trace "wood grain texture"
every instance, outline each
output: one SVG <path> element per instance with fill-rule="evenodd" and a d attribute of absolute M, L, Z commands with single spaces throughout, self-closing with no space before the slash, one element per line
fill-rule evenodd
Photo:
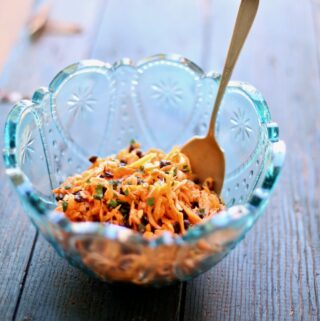
<path fill-rule="evenodd" d="M 82 28 L 83 32 L 71 36 L 69 35 L 44 34 L 38 41 L 32 42 L 24 31 L 22 36 L 8 60 L 7 64 L 2 73 L 0 81 L 0 86 L 8 90 L 20 90 L 26 93 L 32 94 L 37 87 L 47 85 L 51 81 L 58 71 L 71 64 L 89 56 L 96 35 L 96 31 L 100 24 L 104 7 L 107 1 L 102 0 L 82 1 L 71 0 L 69 1 L 55 1 L 50 14 L 50 18 L 60 21 L 77 23 Z"/>
<path fill-rule="evenodd" d="M 19 33 L 27 19 L 30 9 L 33 0 L 13 0 L 11 1 L 1 1 L 0 6 L 0 36 L 1 42 L 0 49 L 0 73 L 2 68 L 11 49 L 18 37 Z"/>
<path fill-rule="evenodd" d="M 282 137 L 287 143 L 288 155 L 281 181 L 266 212 L 246 238 L 227 258 L 209 272 L 189 283 L 187 289 L 184 316 L 185 320 L 319 320 L 320 256 L 319 222 L 320 158 L 319 152 L 320 140 L 320 114 L 319 67 L 316 54 L 318 36 L 314 32 L 310 2 L 302 0 L 292 1 L 282 0 L 277 2 L 263 1 L 254 27 L 242 54 L 234 78 L 244 80 L 254 84 L 261 90 L 269 103 L 273 119 L 279 123 Z M 233 19 L 234 9 L 231 3 L 221 1 L 212 6 L 214 21 L 211 34 L 213 41 L 223 41 L 217 29 Z M 215 61 L 207 63 L 221 68 L 224 52 L 215 52 Z M 217 12 L 223 12 L 223 16 L 217 16 Z"/>
<path fill-rule="evenodd" d="M 316 41 L 317 43 L 318 59 L 320 59 L 320 43 L 319 39 L 320 31 L 320 0 L 309 0 L 311 1 L 314 24 L 316 39 L 319 41 Z"/>
<path fill-rule="evenodd" d="M 0 250 L 0 320 L 10 320 L 13 314 L 19 297 L 21 287 L 22 287 L 27 273 L 32 247 L 35 241 L 36 230 L 24 214 L 19 202 L 17 195 L 6 176 L 3 167 L 3 162 L 1 156 L 0 165 L 0 185 L 1 191 L 0 214 L 0 237 L 1 241 Z M 11 107 L 7 104 L 0 104 L 0 128 L 3 129 L 5 120 L 5 116 Z M 3 145 L 1 141 L 1 150 Z"/>
<path fill-rule="evenodd" d="M 73 38 L 53 36 L 41 38 L 38 43 L 32 44 L 24 33 L 5 67 L 0 79 L 0 85 L 1 89 L 20 91 L 24 94 L 30 95 L 39 86 L 48 83 L 57 71 L 68 64 L 86 56 L 86 52 L 91 51 L 91 38 L 97 27 L 96 23 L 100 20 L 99 10 L 104 3 L 102 0 L 95 0 L 81 9 L 77 10 L 77 15 L 70 9 L 80 3 L 88 3 L 84 1 L 68 1 L 68 5 L 62 1 L 57 2 L 51 15 L 78 22 L 84 27 L 84 33 Z M 16 312 L 24 287 L 35 243 L 37 239 L 35 230 L 23 212 L 16 193 L 5 175 L 1 157 L 0 181 L 1 185 L 0 222 L 0 236 L 2 241 L 0 248 L 0 320 L 11 320 Z M 11 107 L 7 104 L 0 104 L 1 111 L 0 116 L 0 128 L 2 134 L 6 117 Z M 73 51 L 64 49 L 72 45 Z"/>
<path fill-rule="evenodd" d="M 158 290 L 152 289 L 143 289 L 125 286 L 117 287 L 104 284 L 89 278 L 79 271 L 71 267 L 56 255 L 47 243 L 40 239 L 36 244 L 32 260 L 15 319 L 20 320 L 150 320 L 178 320 L 179 316 L 182 285 L 178 284 L 171 287 Z M 107 6 L 100 29 L 95 38 L 89 39 L 83 39 L 83 46 L 93 46 L 92 54 L 88 49 L 86 55 L 96 58 L 113 61 L 123 57 L 127 54 L 131 57 L 138 58 L 134 47 L 129 46 L 126 52 L 120 50 L 114 57 L 110 54 L 113 43 L 105 40 L 110 38 L 127 37 L 126 33 L 135 26 L 137 20 L 127 21 L 127 29 L 122 30 L 123 35 L 119 34 L 118 28 L 112 25 L 117 21 L 116 17 L 121 18 L 122 11 L 117 1 L 110 1 Z M 150 7 L 150 14 L 154 15 L 153 23 L 163 26 L 166 22 L 162 21 L 168 12 L 168 8 L 162 8 L 159 0 L 155 4 L 155 10 Z M 184 51 L 182 44 L 176 44 L 177 38 L 173 37 L 161 42 L 164 49 L 172 47 L 180 48 L 179 53 Z M 152 37 L 146 39 L 141 35 L 144 41 L 140 43 L 141 53 L 140 59 L 152 48 Z M 35 83 L 45 80 L 51 72 L 42 66 L 32 82 Z M 47 38 L 46 47 L 57 47 L 62 49 L 64 44 L 61 40 Z M 136 8 L 138 2 L 126 2 L 127 15 L 136 10 L 143 9 L 142 3 Z M 30 59 L 35 60 L 34 56 L 43 57 L 47 52 L 42 45 L 34 52 Z M 189 2 L 187 8 L 183 11 L 191 17 L 197 8 L 194 3 Z M 199 41 L 198 44 L 189 49 L 198 53 L 193 55 L 200 57 L 201 46 Z M 61 61 L 57 61 L 50 69 L 59 70 Z M 201 19 L 198 19 L 196 29 L 201 30 Z M 170 22 L 170 26 L 175 23 L 173 17 Z M 78 48 L 72 48 L 70 55 Z M 26 48 L 27 55 L 30 49 Z M 102 54 L 106 51 L 107 55 Z"/>
<path fill-rule="evenodd" d="M 152 1 L 138 0 L 133 1 L 129 0 L 121 0 L 121 2 L 114 0 L 109 2 L 108 9 L 105 13 L 100 31 L 97 36 L 97 40 L 93 49 L 92 57 L 112 63 L 122 58 L 129 57 L 135 62 L 143 58 L 160 53 L 177 53 L 185 56 L 197 63 L 200 63 L 202 53 L 203 27 L 203 21 L 204 13 L 201 5 L 198 1 L 190 0 L 175 0 L 171 1 L 156 0 Z"/>
<path fill-rule="evenodd" d="M 4 241 L 0 248 L 0 314 L 1 320 L 56 320 L 191 320 L 195 321 L 218 320 L 320 320 L 319 288 L 320 284 L 320 158 L 319 154 L 320 146 L 320 57 L 319 0 L 280 0 L 276 1 L 262 1 L 255 25 L 241 56 L 233 78 L 248 81 L 260 89 L 269 103 L 273 119 L 279 123 L 282 137 L 288 145 L 288 155 L 282 179 L 266 212 L 241 244 L 215 268 L 187 284 L 185 293 L 182 285 L 156 290 L 122 286 L 111 286 L 89 278 L 60 259 L 43 239 L 35 237 L 35 231 L 23 214 L 16 195 L 0 170 L 2 200 L 0 204 L 0 236 Z M 73 37 L 47 36 L 32 46 L 24 35 L 11 57 L 0 80 L 0 86 L 9 89 L 18 89 L 28 94 L 40 85 L 46 84 L 62 67 L 79 59 L 90 56 L 112 62 L 127 55 L 135 60 L 159 52 L 176 52 L 192 59 L 206 69 L 221 71 L 238 3 L 220 0 L 182 1 L 109 0 L 104 10 L 102 1 L 60 1 L 55 1 L 55 17 L 81 22 L 85 30 L 83 34 Z M 2 105 L 0 119 L 0 128 L 3 128 L 4 116 L 10 106 Z"/>

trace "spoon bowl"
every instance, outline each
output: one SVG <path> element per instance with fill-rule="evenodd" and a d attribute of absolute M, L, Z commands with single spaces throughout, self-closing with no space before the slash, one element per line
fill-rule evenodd
<path fill-rule="evenodd" d="M 205 138 L 195 138 L 190 140 L 187 144 L 182 147 L 182 152 L 186 154 L 189 158 L 194 172 L 202 183 L 207 178 L 212 178 L 214 182 L 214 186 L 213 187 L 216 193 L 220 195 L 223 185 L 225 173 L 225 159 L 224 154 L 215 137 L 215 125 L 218 112 L 227 86 L 238 58 L 254 20 L 258 9 L 259 0 L 242 0 L 239 9 L 232 37 L 218 90 L 213 109 L 210 122 L 208 134 Z"/>
<path fill-rule="evenodd" d="M 182 149 L 182 152 L 190 157 L 191 155 L 191 163 L 192 171 L 196 174 L 198 179 L 202 182 L 207 178 L 210 177 L 214 178 L 213 185 L 213 189 L 217 194 L 221 194 L 225 173 L 225 160 L 224 153 L 221 149 L 217 141 L 210 136 L 206 136 L 205 138 L 199 137 L 195 137 L 188 142 Z"/>

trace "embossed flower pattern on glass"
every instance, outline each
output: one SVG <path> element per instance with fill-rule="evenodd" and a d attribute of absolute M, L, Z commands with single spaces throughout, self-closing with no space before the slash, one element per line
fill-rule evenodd
<path fill-rule="evenodd" d="M 85 114 L 89 112 L 93 112 L 94 108 L 95 105 L 97 101 L 93 98 L 92 89 L 89 87 L 79 87 L 77 90 L 71 97 L 67 104 L 68 104 L 68 108 L 70 113 L 72 113 L 74 117 L 78 117 L 80 115 L 85 118 Z"/>
<path fill-rule="evenodd" d="M 250 135 L 253 130 L 250 125 L 250 119 L 246 116 L 245 111 L 240 108 L 233 112 L 233 115 L 230 119 L 231 126 L 231 130 L 235 133 L 235 138 L 240 141 L 243 140 L 249 139 Z"/>
<path fill-rule="evenodd" d="M 20 150 L 20 163 L 23 164 L 27 161 L 31 159 L 31 157 L 34 152 L 35 151 L 33 146 L 35 141 L 32 135 L 33 131 L 34 133 L 34 128 L 31 128 L 30 125 L 27 125 L 24 130 L 21 137 Z"/>
<path fill-rule="evenodd" d="M 179 86 L 179 84 L 175 81 L 171 79 L 166 80 L 168 81 L 161 80 L 151 86 L 153 92 L 152 96 L 157 100 L 166 108 L 173 107 L 177 107 L 182 100 L 183 95 L 183 91 Z"/>
<path fill-rule="evenodd" d="M 21 176 L 18 171 L 6 171 L 19 191 L 19 195 L 30 217 L 59 253 L 72 263 L 93 273 L 108 281 L 120 280 L 129 282 L 149 284 L 159 284 L 176 280 L 186 280 L 202 272 L 220 261 L 243 237 L 261 213 L 269 199 L 282 166 L 285 153 L 284 143 L 270 138 L 267 126 L 274 126 L 269 116 L 268 109 L 262 97 L 249 86 L 244 87 L 241 83 L 234 85 L 238 89 L 227 92 L 229 103 L 221 109 L 216 128 L 222 143 L 226 145 L 225 152 L 227 163 L 234 162 L 225 182 L 223 195 L 226 203 L 236 203 L 235 207 L 228 208 L 223 218 L 212 218 L 204 226 L 194 230 L 185 236 L 182 243 L 165 235 L 155 242 L 142 241 L 136 236 L 131 237 L 126 230 L 113 228 L 93 222 L 82 226 L 69 223 L 63 215 L 58 215 L 50 210 L 44 197 L 51 196 L 50 185 L 48 191 L 38 187 L 38 180 L 44 170 L 46 180 L 60 183 L 67 176 L 81 170 L 84 164 L 80 149 L 75 146 L 80 131 L 89 130 L 93 122 L 102 133 L 108 133 L 108 141 L 114 142 L 115 150 L 126 140 L 141 137 L 145 148 L 153 146 L 152 141 L 155 135 L 148 137 L 144 122 L 137 121 L 138 113 L 146 115 L 148 110 L 153 117 L 142 119 L 153 128 L 157 110 L 166 104 L 167 113 L 162 112 L 163 120 L 159 121 L 159 131 L 173 133 L 177 132 L 176 119 L 171 115 L 180 113 L 179 121 L 188 111 L 197 109 L 197 114 L 190 116 L 190 121 L 180 122 L 188 125 L 185 131 L 177 136 L 176 143 L 182 143 L 195 133 L 202 135 L 206 130 L 209 116 L 204 113 L 211 111 L 213 97 L 206 96 L 208 92 L 212 92 L 212 81 L 207 81 L 206 75 L 185 60 L 180 58 L 174 62 L 173 57 L 165 58 L 159 56 L 155 58 L 149 58 L 137 67 L 116 62 L 117 68 L 110 68 L 110 82 L 105 83 L 102 74 L 109 73 L 103 64 L 84 61 L 60 73 L 50 87 L 54 100 L 46 99 L 42 102 L 34 103 L 35 108 L 26 105 L 21 114 L 21 103 L 15 106 L 6 123 L 5 155 L 7 168 L 16 167 L 14 155 L 19 161 L 19 166 L 28 176 L 30 183 L 24 185 L 25 189 L 20 190 L 16 178 Z M 128 260 L 128 248 L 139 247 L 142 263 L 132 273 L 132 278 L 128 278 L 128 269 L 122 273 L 112 273 L 112 266 L 102 265 L 111 273 L 101 270 L 101 264 L 83 256 L 81 263 L 79 256 L 88 249 L 89 254 L 102 255 L 101 241 L 119 250 L 118 261 Z M 162 273 L 151 258 L 158 256 L 162 247 L 165 247 L 169 269 Z M 48 115 L 43 115 L 43 122 L 34 124 L 34 113 L 39 115 L 42 109 L 48 111 Z M 99 110 L 100 105 L 110 112 L 110 119 L 115 121 L 106 122 Z M 189 265 L 179 264 L 184 262 L 189 253 L 196 255 Z M 119 104 L 103 104 L 102 94 Z M 115 72 L 120 68 L 131 71 L 117 78 Z M 198 240 L 209 244 L 200 252 Z M 165 143 L 168 138 L 161 134 L 157 140 Z M 30 192 L 38 199 L 37 203 L 31 203 Z M 97 240 L 96 252 L 88 248 Z M 80 121 L 83 113 L 92 121 Z M 75 248 L 75 241 L 81 241 L 84 246 Z M 239 203 L 246 205 L 250 198 L 250 206 L 239 207 Z M 100 141 L 97 150 L 104 153 Z M 242 139 L 240 149 L 236 136 Z M 220 252 L 221 244 L 226 246 L 224 252 Z M 122 124 L 122 117 L 126 114 L 126 122 Z M 116 144 L 119 136 L 122 140 L 121 144 Z M 27 118 L 28 112 L 32 112 L 31 119 Z M 38 125 L 42 125 L 42 130 L 38 131 Z M 37 164 L 43 166 L 39 172 Z M 120 86 L 123 80 L 127 86 Z M 17 124 L 17 114 L 21 115 Z M 170 121 L 166 124 L 164 116 Z M 45 141 L 47 149 L 42 148 Z M 203 78 L 203 84 L 197 81 Z M 121 119 L 119 128 L 117 119 Z M 39 162 L 41 155 L 45 158 Z M 189 103 L 186 109 L 185 100 Z M 50 116 L 48 124 L 46 116 Z M 167 125 L 163 131 L 163 123 Z M 121 124 L 125 131 L 121 132 Z M 40 135 L 44 135 L 43 143 Z M 227 234 L 231 231 L 236 235 Z M 137 110 L 135 104 L 140 104 Z M 61 135 L 64 129 L 66 135 Z M 169 68 L 173 72 L 168 74 Z M 205 86 L 198 89 L 198 85 Z"/>

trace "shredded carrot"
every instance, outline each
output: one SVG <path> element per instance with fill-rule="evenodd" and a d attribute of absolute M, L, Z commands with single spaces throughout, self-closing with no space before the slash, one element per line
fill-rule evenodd
<path fill-rule="evenodd" d="M 202 184 L 197 184 L 188 157 L 182 153 L 179 148 L 175 147 L 167 154 L 159 150 L 151 149 L 145 153 L 141 152 L 139 143 L 132 142 L 128 148 L 120 151 L 117 155 L 113 155 L 106 158 L 101 158 L 94 156 L 88 159 L 93 163 L 86 171 L 79 175 L 68 177 L 64 183 L 53 191 L 58 202 L 56 210 L 64 213 L 71 220 L 76 222 L 87 221 L 92 221 L 108 223 L 124 226 L 140 232 L 147 238 L 158 236 L 166 231 L 181 235 L 192 226 L 201 222 L 222 210 L 225 206 L 217 195 L 212 189 L 213 181 L 210 177 Z"/>

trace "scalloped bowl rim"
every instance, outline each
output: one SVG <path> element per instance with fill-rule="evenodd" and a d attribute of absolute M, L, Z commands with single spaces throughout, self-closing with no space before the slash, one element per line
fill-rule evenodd
<path fill-rule="evenodd" d="M 197 240 L 217 230 L 224 229 L 236 224 L 244 225 L 247 230 L 253 225 L 256 219 L 255 213 L 263 210 L 264 206 L 276 184 L 279 174 L 276 178 L 271 188 L 267 190 L 260 188 L 256 188 L 252 193 L 251 199 L 245 204 L 241 205 L 235 205 L 226 209 L 206 221 L 191 228 L 183 236 L 174 236 L 170 233 L 166 233 L 154 239 L 145 239 L 139 232 L 123 227 L 110 224 L 95 222 L 72 222 L 63 214 L 54 210 L 41 209 L 41 206 L 35 209 L 33 205 L 35 200 L 40 201 L 38 193 L 34 191 L 32 184 L 15 161 L 15 166 L 11 166 L 6 163 L 6 172 L 13 182 L 22 198 L 26 199 L 32 210 L 36 215 L 46 219 L 52 224 L 56 225 L 65 232 L 71 235 L 78 236 L 99 236 L 109 239 L 117 239 L 122 242 L 138 243 L 148 245 L 154 247 L 165 244 L 182 244 L 186 242 Z M 22 100 L 13 107 L 11 112 L 18 106 L 28 107 L 36 105 L 40 105 L 44 97 L 48 94 L 57 91 L 62 84 L 73 74 L 78 71 L 90 68 L 105 68 L 110 71 L 115 70 L 121 66 L 139 67 L 149 62 L 161 60 L 171 61 L 180 63 L 189 68 L 201 78 L 211 78 L 216 81 L 219 81 L 220 74 L 212 72 L 205 73 L 199 66 L 190 60 L 182 56 L 175 54 L 158 54 L 143 59 L 134 64 L 131 59 L 124 58 L 112 64 L 93 59 L 80 61 L 70 65 L 63 69 L 53 78 L 48 87 L 41 87 L 33 93 L 32 100 Z M 269 115 L 269 110 L 260 92 L 255 89 L 252 85 L 238 81 L 231 81 L 228 87 L 236 87 L 242 89 L 244 94 L 249 95 L 252 101 L 256 101 L 258 96 L 259 102 Z M 283 141 L 276 140 L 272 142 L 275 146 L 273 153 L 279 154 L 278 165 L 281 170 L 285 156 L 285 145 Z M 4 147 L 4 158 L 15 156 L 15 152 L 10 146 Z M 256 207 L 251 200 L 258 197 L 260 201 Z M 275 124 L 269 118 L 265 124 Z M 23 107 L 18 116 L 20 116 L 24 109 Z M 254 93 L 255 97 L 251 97 L 250 93 Z"/>

